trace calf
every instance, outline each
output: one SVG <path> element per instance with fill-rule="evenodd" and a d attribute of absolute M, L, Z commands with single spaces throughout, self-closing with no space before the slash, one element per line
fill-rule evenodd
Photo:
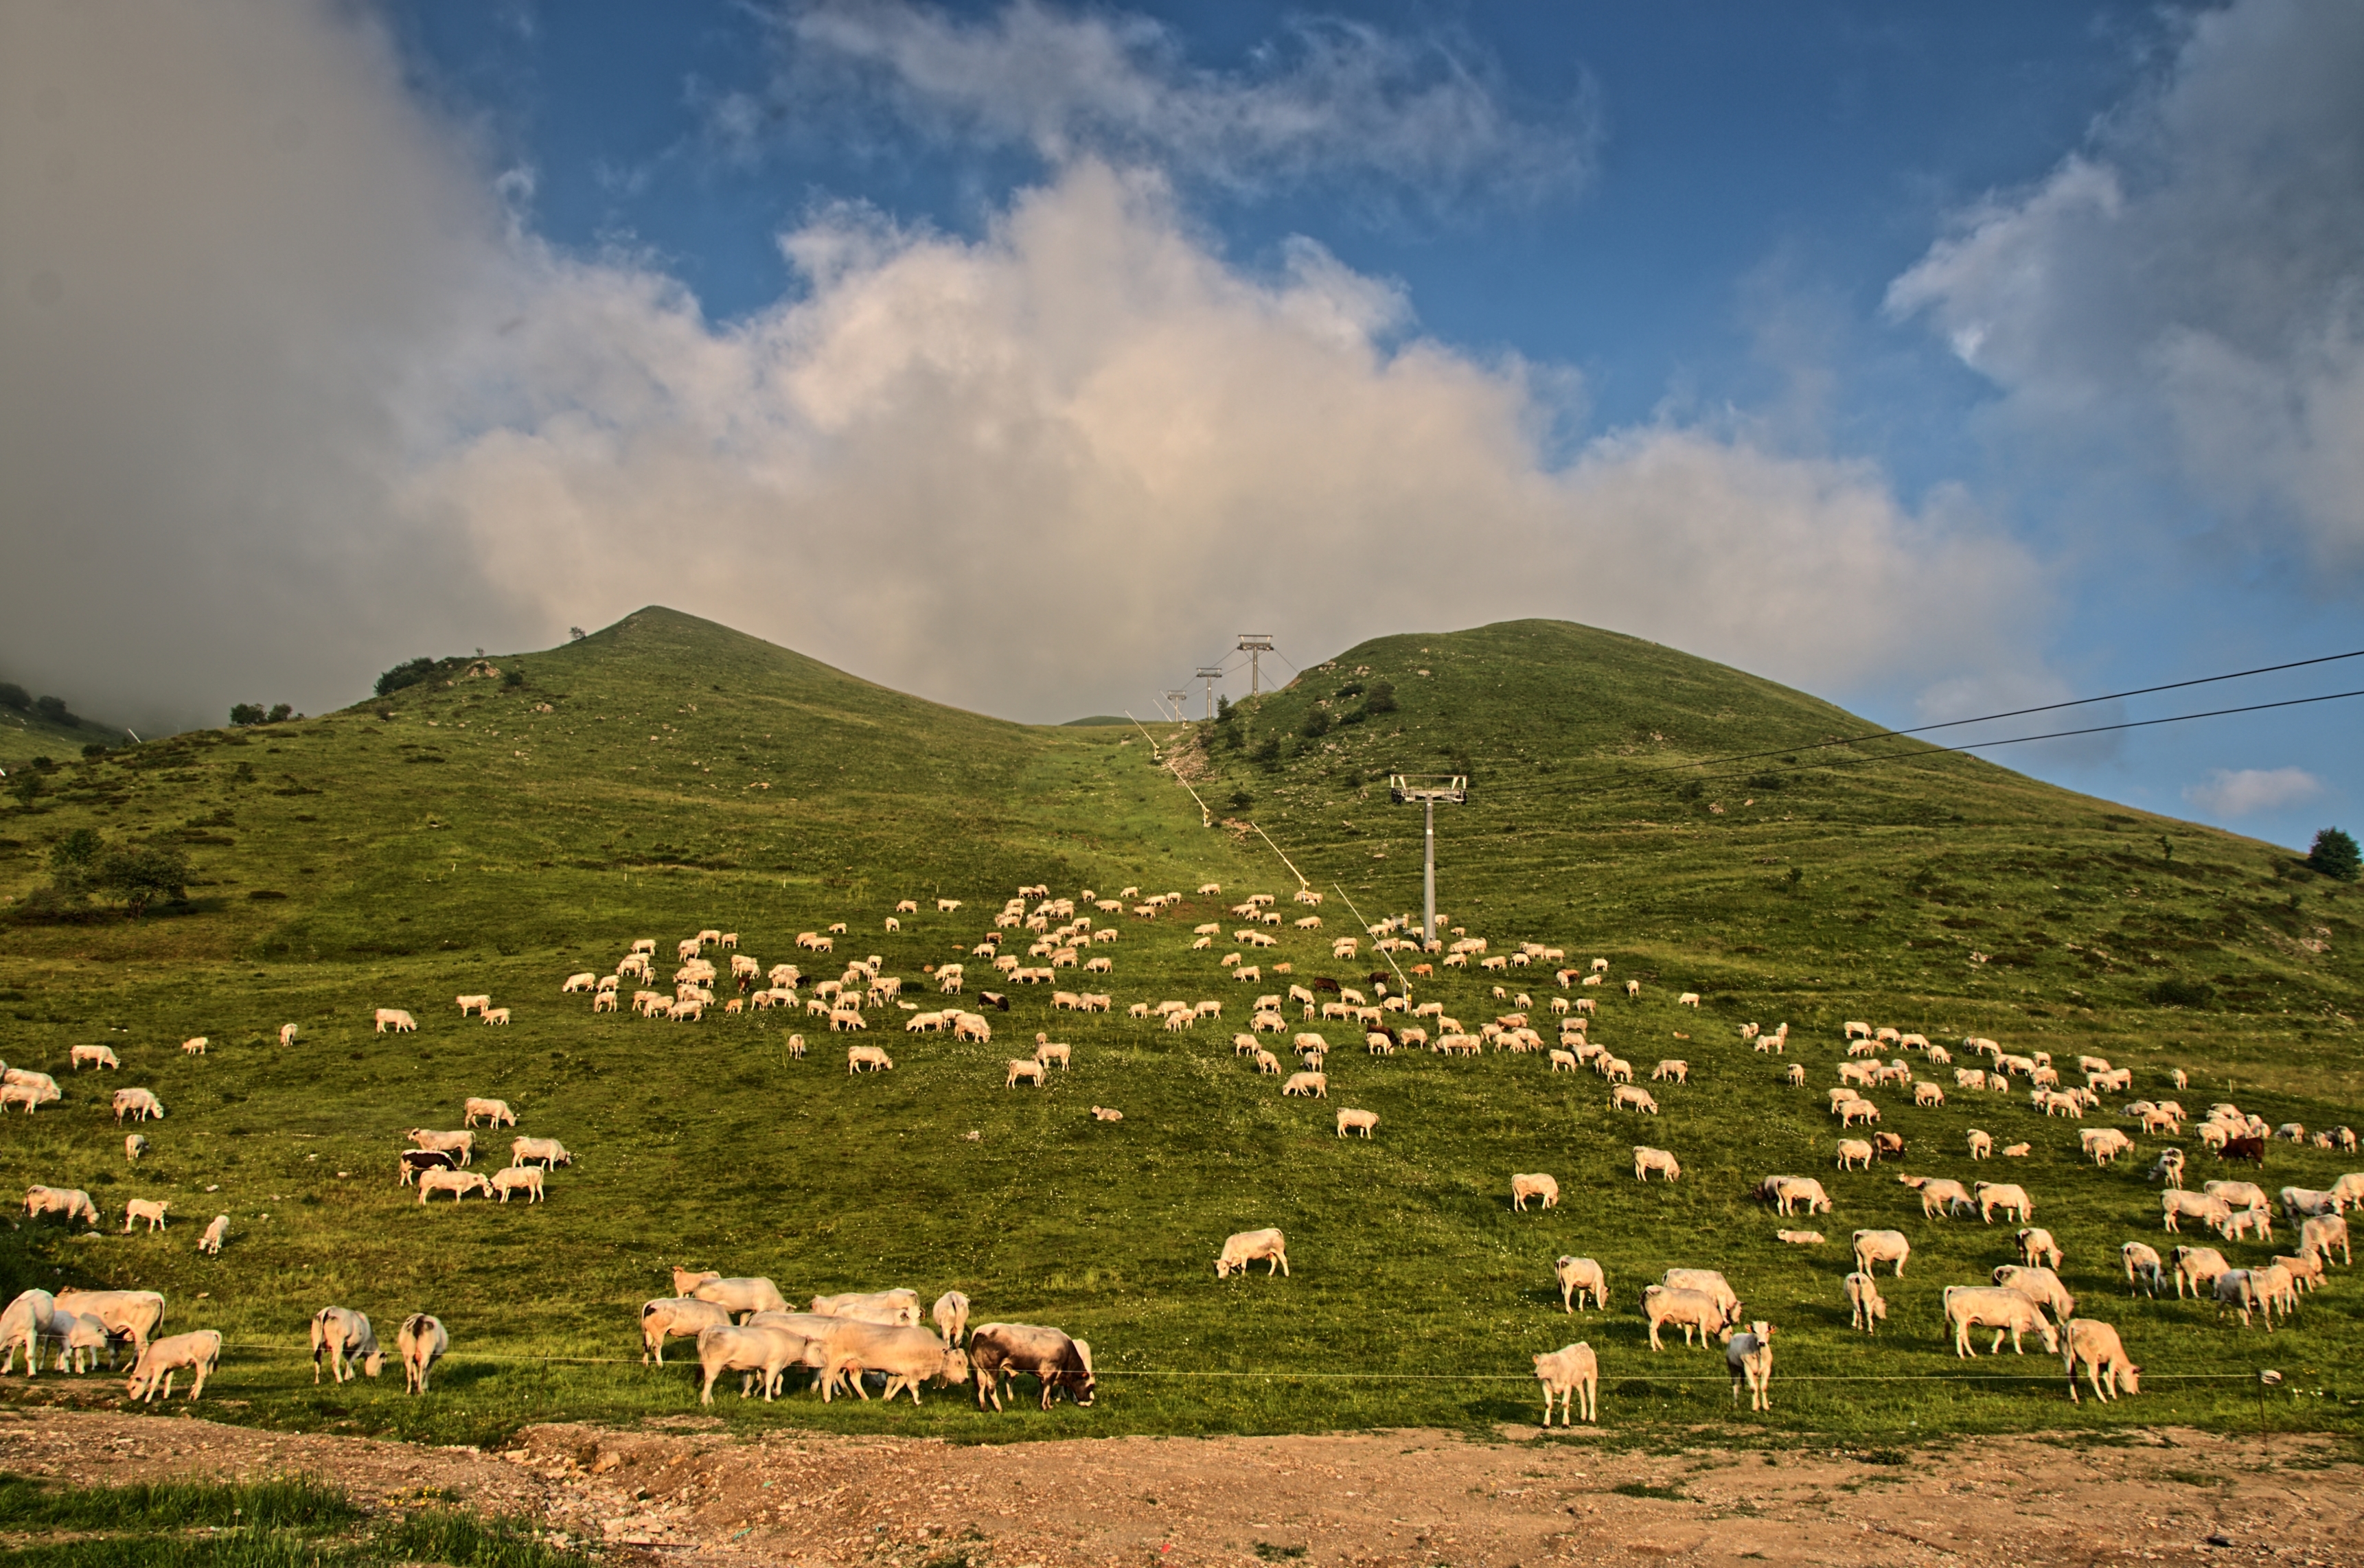
<path fill-rule="evenodd" d="M 200 1330 L 153 1341 L 142 1348 L 129 1379 L 128 1393 L 134 1401 L 152 1402 L 160 1392 L 169 1401 L 173 1379 L 180 1370 L 191 1370 L 195 1376 L 187 1396 L 193 1401 L 199 1396 L 207 1377 L 218 1364 L 223 1337 L 215 1330 Z"/>
<path fill-rule="evenodd" d="M 2061 1265 L 2062 1253 L 2050 1231 L 2042 1228 L 2028 1227 L 2017 1231 L 2015 1238 L 2024 1262 L 2030 1265 L 2041 1264 L 2056 1270 Z"/>
<path fill-rule="evenodd" d="M 1569 1403 L 1572 1396 L 1588 1424 L 1597 1423 L 1598 1358 L 1588 1342 L 1577 1342 L 1552 1352 L 1536 1354 L 1532 1357 L 1535 1373 L 1543 1387 L 1544 1428 L 1550 1428 L 1555 1397 L 1558 1400 L 1561 1427 L 1570 1425 Z"/>
<path fill-rule="evenodd" d="M 1769 1385 L 1773 1359 L 1770 1341 L 1775 1330 L 1769 1323 L 1760 1320 L 1753 1322 L 1748 1330 L 1736 1333 L 1728 1328 L 1723 1333 L 1726 1359 L 1733 1376 L 1733 1402 L 1737 1405 L 1744 1385 L 1749 1394 L 1752 1411 L 1769 1411 Z"/>
<path fill-rule="evenodd" d="M 1851 1327 L 1858 1328 L 1868 1334 L 1876 1334 L 1878 1322 L 1887 1320 L 1887 1307 L 1870 1273 L 1859 1270 L 1845 1275 L 1844 1289 L 1851 1309 Z"/>
<path fill-rule="evenodd" d="M 948 1291 L 939 1296 L 931 1310 L 931 1318 L 945 1343 L 952 1346 L 961 1345 L 966 1333 L 970 1304 L 965 1295 L 957 1291 Z"/>
<path fill-rule="evenodd" d="M 1592 1259 L 1563 1255 L 1555 1263 L 1555 1274 L 1562 1289 L 1564 1310 L 1572 1316 L 1574 1309 L 1573 1302 L 1589 1294 L 1595 1309 L 1605 1308 L 1606 1301 L 1605 1273 L 1599 1262 Z"/>
<path fill-rule="evenodd" d="M 2129 1240 L 2122 1246 L 2121 1256 L 2132 1295 L 2147 1294 L 2156 1299 L 2165 1283 L 2165 1266 L 2158 1251 L 2147 1244 Z"/>

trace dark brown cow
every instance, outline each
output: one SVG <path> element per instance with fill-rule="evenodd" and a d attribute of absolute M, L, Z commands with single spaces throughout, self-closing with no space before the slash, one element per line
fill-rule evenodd
<path fill-rule="evenodd" d="M 1042 1385 L 1041 1408 L 1050 1410 L 1056 1390 L 1065 1386 L 1080 1407 L 1093 1404 L 1094 1378 L 1088 1342 L 1074 1340 L 1058 1329 L 1030 1325 L 994 1323 L 972 1329 L 969 1340 L 969 1359 L 977 1377 L 977 1400 L 981 1410 L 990 1396 L 995 1410 L 1003 1409 L 999 1381 L 1021 1374 L 1037 1376 Z"/>
<path fill-rule="evenodd" d="M 2219 1160 L 2247 1160 L 2262 1168 L 2265 1159 L 2267 1139 L 2260 1137 L 2238 1137 L 2229 1139 L 2218 1152 Z"/>
<path fill-rule="evenodd" d="M 402 1152 L 400 1162 L 401 1184 L 411 1185 L 419 1173 L 429 1170 L 458 1169 L 454 1155 L 443 1151 L 407 1150 Z"/>

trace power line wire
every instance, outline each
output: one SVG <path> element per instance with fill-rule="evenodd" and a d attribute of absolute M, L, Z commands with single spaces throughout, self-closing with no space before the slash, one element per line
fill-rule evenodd
<path fill-rule="evenodd" d="M 1926 758 L 2030 742 L 2150 727 L 2364 696 L 2364 689 L 2180 715 L 1948 746 L 1925 746 L 1923 750 L 1859 757 L 1758 771 L 1767 775 Z M 1675 767 L 1641 770 L 1645 776 L 1712 765 L 1713 762 L 1745 761 L 1748 757 L 1732 757 Z M 1535 787 L 1511 786 L 1507 793 L 1531 795 L 1549 792 Z M 1503 793 L 1489 789 L 1488 794 Z"/>
<path fill-rule="evenodd" d="M 1912 728 L 1884 731 L 1679 763 L 1660 771 L 1709 766 L 1807 750 L 1855 744 L 1864 741 L 1908 736 L 2157 693 L 2362 657 L 2364 650 L 2113 693 Z"/>

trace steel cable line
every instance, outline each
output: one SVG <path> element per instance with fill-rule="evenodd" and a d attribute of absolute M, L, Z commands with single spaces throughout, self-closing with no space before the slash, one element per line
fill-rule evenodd
<path fill-rule="evenodd" d="M 1701 767 L 1883 739 L 1903 737 L 2152 694 L 2362 657 L 2364 650 L 2113 693 L 1922 726 L 1705 759 L 1656 771 L 1673 771 L 1679 768 Z"/>
<path fill-rule="evenodd" d="M 2024 743 L 2165 725 L 2364 696 L 2362 689 L 2200 712 L 1946 746 L 1924 745 L 1919 750 L 1811 762 L 1785 768 L 1757 770 L 1747 778 L 1923 759 Z M 1547 786 L 1524 782 L 1497 789 L 1479 784 L 1472 793 L 1530 799 L 1558 794 Z M 1747 760 L 1742 757 L 1732 757 L 1636 771 L 1642 778 L 1712 766 L 1717 762 Z M 1600 787 L 1597 795 L 1619 787 L 1636 789 L 1643 787 L 1632 774 L 1625 779 Z M 1792 747 L 1780 753 L 1756 753 L 1751 755 L 1787 754 L 1812 748 Z M 1710 783 L 1744 776 L 1727 773 Z"/>

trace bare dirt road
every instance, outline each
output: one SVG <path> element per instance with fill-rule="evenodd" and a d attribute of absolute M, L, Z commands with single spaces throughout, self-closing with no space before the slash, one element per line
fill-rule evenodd
<path fill-rule="evenodd" d="M 1494 1442 L 1426 1430 L 1303 1437 L 1056 1441 L 985 1448 L 928 1442 L 788 1436 L 738 1441 L 686 1420 L 624 1432 L 563 1425 L 529 1429 L 510 1451 L 484 1453 L 341 1437 L 262 1432 L 184 1418 L 18 1407 L 0 1411 L 0 1469 L 88 1483 L 315 1472 L 374 1505 L 440 1496 L 490 1512 L 535 1514 L 574 1540 L 608 1544 L 617 1558 L 705 1563 L 980 1568 L 1331 1564 L 1528 1568 L 1549 1564 L 1684 1563 L 2035 1565 L 2193 1562 L 2364 1565 L 2364 1463 L 2331 1441 L 2279 1437 L 2266 1451 L 2256 1440 L 2163 1429 L 2113 1446 L 2033 1438 L 1962 1440 L 1877 1462 L 1828 1451 L 1631 1453 L 1507 1428 Z"/>

